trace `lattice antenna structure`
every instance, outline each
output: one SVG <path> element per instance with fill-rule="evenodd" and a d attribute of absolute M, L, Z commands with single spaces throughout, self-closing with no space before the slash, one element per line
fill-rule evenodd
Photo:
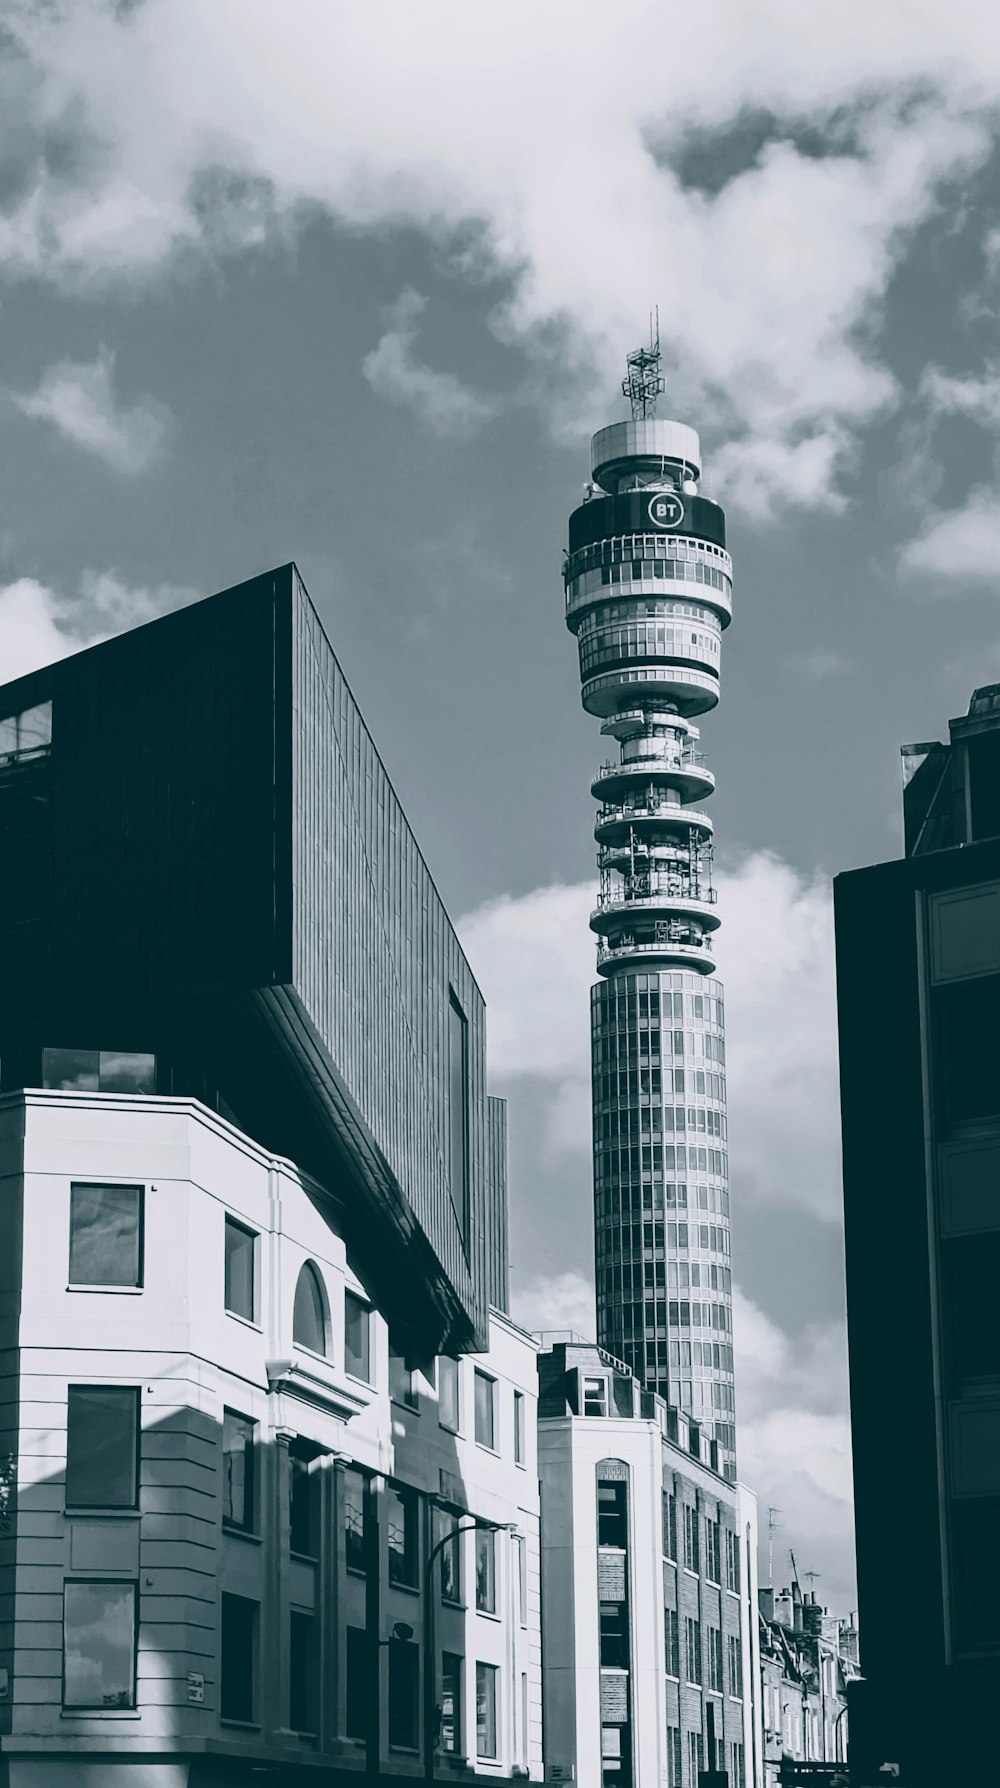
<path fill-rule="evenodd" d="M 657 398 L 665 391 L 665 381 L 660 371 L 661 356 L 657 307 L 650 319 L 650 345 L 636 350 L 627 356 L 627 374 L 622 383 L 622 394 L 629 399 L 633 420 L 655 417 Z"/>

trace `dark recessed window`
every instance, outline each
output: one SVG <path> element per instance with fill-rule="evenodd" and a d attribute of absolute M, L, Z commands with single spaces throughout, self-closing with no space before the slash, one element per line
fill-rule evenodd
<path fill-rule="evenodd" d="M 289 1479 L 290 1549 L 293 1554 L 314 1559 L 318 1558 L 320 1549 L 320 1507 L 321 1477 L 323 1454 L 308 1442 L 294 1441 L 289 1448 Z"/>
<path fill-rule="evenodd" d="M 135 1707 L 136 1589 L 135 1582 L 71 1579 L 64 1583 L 63 1706 L 69 1709 L 118 1709 Z"/>
<path fill-rule="evenodd" d="M 249 1723 L 254 1721 L 256 1700 L 258 1602 L 240 1596 L 222 1593 L 221 1602 L 221 1637 L 220 1712 L 223 1719 Z"/>
<path fill-rule="evenodd" d="M 390 1746 L 415 1750 L 418 1742 L 418 1703 L 419 1649 L 415 1643 L 394 1639 L 388 1644 L 388 1736 Z"/>
<path fill-rule="evenodd" d="M 475 1394 L 475 1441 L 480 1445 L 495 1451 L 496 1411 L 496 1380 L 476 1368 L 474 1376 Z"/>
<path fill-rule="evenodd" d="M 442 1660 L 440 1722 L 439 1742 L 441 1750 L 448 1753 L 460 1753 L 462 1746 L 462 1681 L 463 1659 L 460 1655 L 443 1651 Z"/>
<path fill-rule="evenodd" d="M 71 1187 L 70 1220 L 69 1283 L 74 1286 L 142 1286 L 142 1226 L 143 1188 L 136 1186 L 74 1183 Z"/>
<path fill-rule="evenodd" d="M 226 1525 L 248 1532 L 254 1531 L 256 1490 L 255 1479 L 255 1422 L 226 1408 L 223 1417 L 223 1519 Z"/>
<path fill-rule="evenodd" d="M 364 1300 L 348 1290 L 345 1294 L 345 1368 L 347 1373 L 367 1384 L 372 1383 L 371 1360 L 371 1308 Z"/>
<path fill-rule="evenodd" d="M 477 1529 L 476 1534 L 476 1609 L 482 1612 L 495 1613 L 497 1608 L 496 1585 L 496 1532 L 490 1529 Z"/>
<path fill-rule="evenodd" d="M 390 1340 L 389 1349 L 389 1389 L 391 1399 L 414 1409 L 418 1407 L 418 1395 L 414 1381 L 414 1373 L 407 1360 L 404 1352 Z"/>
<path fill-rule="evenodd" d="M 365 1629 L 349 1626 L 346 1629 L 346 1657 L 345 1661 L 346 1717 L 345 1731 L 347 1736 L 364 1740 L 368 1737 L 369 1701 L 369 1678 L 370 1666 L 368 1639 Z"/>
<path fill-rule="evenodd" d="M 293 1732 L 313 1734 L 318 1731 L 319 1675 L 319 1636 L 318 1623 L 314 1615 L 308 1612 L 293 1609 L 290 1614 L 289 1653 L 290 1697 L 290 1726 Z"/>
<path fill-rule="evenodd" d="M 989 1232 L 947 1240 L 942 1247 L 941 1274 L 947 1338 L 946 1361 L 949 1384 L 956 1391 L 978 1379 L 1000 1379 L 1000 1299 L 997 1294 L 1000 1283 L 1000 1233 Z"/>
<path fill-rule="evenodd" d="M 514 1455 L 515 1463 L 524 1465 L 526 1456 L 526 1409 L 524 1393 L 514 1389 Z"/>
<path fill-rule="evenodd" d="M 388 1486 L 385 1499 L 389 1582 L 395 1585 L 414 1588 L 418 1587 L 419 1555 L 419 1542 L 418 1529 L 419 1507 L 416 1492 L 402 1486 Z"/>
<path fill-rule="evenodd" d="M 453 991 L 451 991 L 449 1004 L 449 1191 L 462 1236 L 466 1236 L 468 1197 L 469 1103 L 468 1021 Z"/>
<path fill-rule="evenodd" d="M 459 1517 L 446 1510 L 436 1509 L 435 1514 L 435 1544 L 442 1543 L 439 1555 L 440 1565 L 441 1597 L 443 1601 L 459 1604 L 461 1600 L 461 1540 L 459 1530 Z"/>
<path fill-rule="evenodd" d="M 935 1050 L 949 1123 L 982 1120 L 1000 1115 L 1000 976 L 987 976 L 935 988 L 933 996 Z"/>
<path fill-rule="evenodd" d="M 627 1544 L 627 1515 L 628 1511 L 627 1484 L 622 1481 L 599 1481 L 597 1487 L 598 1517 L 598 1545 L 624 1549 Z"/>
<path fill-rule="evenodd" d="M 311 1262 L 306 1262 L 299 1273 L 293 1306 L 293 1343 L 325 1357 L 328 1351 L 328 1327 L 325 1295 L 318 1270 Z"/>
<path fill-rule="evenodd" d="M 249 1321 L 256 1321 L 256 1266 L 257 1234 L 230 1216 L 225 1217 L 225 1310 Z"/>
<path fill-rule="evenodd" d="M 68 1387 L 66 1501 L 69 1507 L 136 1508 L 138 1500 L 139 1389 L 131 1387 L 87 1386 L 72 1385 Z"/>
<path fill-rule="evenodd" d="M 477 1662 L 476 1674 L 477 1756 L 484 1758 L 496 1758 L 498 1754 L 497 1745 L 498 1723 L 497 1690 L 498 1666 Z"/>
<path fill-rule="evenodd" d="M 449 1356 L 441 1356 L 439 1362 L 439 1423 L 455 1432 L 460 1431 L 460 1366 L 457 1360 Z"/>
<path fill-rule="evenodd" d="M 45 1089 L 147 1094 L 156 1093 L 156 1058 L 152 1053 L 44 1048 L 42 1054 L 42 1084 Z"/>
<path fill-rule="evenodd" d="M 362 1473 L 346 1466 L 342 1475 L 343 1512 L 346 1569 L 363 1575 L 367 1568 L 366 1481 Z"/>

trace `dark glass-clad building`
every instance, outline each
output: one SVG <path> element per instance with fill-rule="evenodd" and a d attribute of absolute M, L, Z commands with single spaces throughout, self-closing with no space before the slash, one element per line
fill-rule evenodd
<path fill-rule="evenodd" d="M 835 882 L 850 1360 L 863 1682 L 851 1689 L 851 1775 L 855 1786 L 894 1780 L 923 1788 L 966 1788 L 997 1779 L 986 1714 L 1000 1699 L 1000 685 L 975 691 L 968 714 L 951 723 L 949 743 L 904 747 L 906 857 L 842 875 Z"/>
<path fill-rule="evenodd" d="M 223 1114 L 264 1147 L 294 1160 L 343 1199 L 350 1242 L 373 1288 L 388 1284 L 401 1335 L 416 1358 L 485 1345 L 488 1306 L 507 1307 L 502 1108 L 485 1095 L 483 1000 L 379 757 L 295 566 L 288 565 L 6 685 L 0 693 L 0 948 L 2 1088 L 61 1085 L 194 1096 Z"/>

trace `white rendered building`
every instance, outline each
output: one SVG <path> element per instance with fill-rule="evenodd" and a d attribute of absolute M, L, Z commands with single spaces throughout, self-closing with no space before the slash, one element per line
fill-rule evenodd
<path fill-rule="evenodd" d="M 539 1356 L 539 1467 L 542 1496 L 543 1689 L 546 1779 L 587 1788 L 698 1788 L 700 1772 L 715 1769 L 730 1788 L 763 1788 L 756 1602 L 756 1503 L 752 1493 L 722 1475 L 717 1447 L 688 1418 L 641 1388 L 626 1366 L 590 1343 L 561 1341 Z"/>
<path fill-rule="evenodd" d="M 489 1353 L 416 1366 L 391 1353 L 388 1329 L 347 1260 L 334 1197 L 201 1106 L 182 1099 L 40 1090 L 0 1099 L 4 1397 L 0 1753 L 11 1788 L 156 1787 L 266 1780 L 361 1781 L 375 1732 L 382 1780 L 423 1776 L 429 1548 L 458 1528 L 430 1564 L 436 1678 L 431 1709 L 437 1778 L 541 1776 L 535 1343 L 499 1313 L 491 1312 Z"/>

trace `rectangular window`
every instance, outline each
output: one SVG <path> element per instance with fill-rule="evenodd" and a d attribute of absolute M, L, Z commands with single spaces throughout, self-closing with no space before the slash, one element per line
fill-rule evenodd
<path fill-rule="evenodd" d="M 256 1487 L 255 1482 L 255 1422 L 226 1408 L 223 1415 L 223 1521 L 225 1525 L 246 1532 L 254 1532 Z"/>
<path fill-rule="evenodd" d="M 721 1531 L 719 1522 L 706 1518 L 705 1527 L 706 1548 L 705 1567 L 705 1576 L 714 1583 L 721 1583 Z"/>
<path fill-rule="evenodd" d="M 153 1054 L 50 1048 L 42 1050 L 42 1084 L 46 1089 L 133 1093 L 155 1093 L 156 1062 Z"/>
<path fill-rule="evenodd" d="M 682 1739 L 680 1727 L 667 1726 L 667 1754 L 668 1788 L 683 1788 Z M 740 1788 L 740 1785 L 734 1784 L 732 1788 Z"/>
<path fill-rule="evenodd" d="M 602 1668 L 629 1669 L 629 1642 L 627 1605 L 623 1602 L 600 1602 L 599 1609 L 600 1664 Z"/>
<path fill-rule="evenodd" d="M 257 1305 L 256 1290 L 257 1234 L 227 1214 L 225 1221 L 225 1310 L 251 1322 L 256 1321 Z"/>
<path fill-rule="evenodd" d="M 477 1529 L 475 1545 L 476 1551 L 476 1609 L 481 1612 L 496 1613 L 496 1532 L 488 1529 Z"/>
<path fill-rule="evenodd" d="M 436 1544 L 443 1541 L 439 1555 L 440 1560 L 441 1596 L 443 1601 L 457 1604 L 461 1604 L 461 1537 L 459 1531 L 459 1517 L 438 1507 L 435 1511 Z"/>
<path fill-rule="evenodd" d="M 676 1497 L 672 1492 L 664 1490 L 662 1494 L 662 1541 L 664 1557 L 676 1562 L 677 1558 L 677 1506 Z"/>
<path fill-rule="evenodd" d="M 143 1187 L 137 1186 L 74 1183 L 71 1187 L 70 1210 L 69 1285 L 83 1285 L 140 1287 L 142 1283 L 142 1223 Z"/>
<path fill-rule="evenodd" d="M 727 1638 L 728 1668 L 729 1680 L 729 1692 L 732 1697 L 741 1698 L 743 1693 L 741 1640 L 739 1634 L 729 1634 Z"/>
<path fill-rule="evenodd" d="M 363 1575 L 367 1568 L 366 1537 L 366 1480 L 361 1472 L 346 1466 L 342 1476 L 343 1511 L 346 1569 Z"/>
<path fill-rule="evenodd" d="M 419 1650 L 416 1644 L 395 1638 L 388 1644 L 388 1739 L 391 1747 L 416 1749 L 418 1742 L 418 1700 Z"/>
<path fill-rule="evenodd" d="M 450 1356 L 444 1355 L 439 1358 L 438 1382 L 439 1388 L 439 1424 L 456 1433 L 460 1431 L 460 1366 L 458 1361 Z"/>
<path fill-rule="evenodd" d="M 135 1582 L 71 1579 L 64 1583 L 63 1703 L 65 1708 L 90 1709 L 131 1708 L 135 1706 L 136 1618 L 137 1592 Z"/>
<path fill-rule="evenodd" d="M 439 1743 L 442 1750 L 449 1753 L 460 1753 L 462 1744 L 462 1680 L 463 1658 L 457 1654 L 443 1651 L 442 1658 L 441 1704 Z"/>
<path fill-rule="evenodd" d="M 369 1304 L 348 1290 L 345 1294 L 345 1369 L 348 1374 L 367 1384 L 372 1383 L 371 1368 L 371 1310 Z"/>
<path fill-rule="evenodd" d="M 731 1781 L 734 1788 L 740 1788 L 744 1781 L 744 1744 L 739 1741 L 734 1741 L 731 1746 Z"/>
<path fill-rule="evenodd" d="M 138 1505 L 139 1388 L 69 1385 L 67 1415 L 66 1500 L 68 1507 L 134 1508 Z"/>
<path fill-rule="evenodd" d="M 605 1417 L 607 1413 L 607 1380 L 603 1377 L 585 1377 L 583 1381 L 583 1415 Z"/>
<path fill-rule="evenodd" d="M 220 1711 L 222 1719 L 248 1723 L 254 1722 L 256 1701 L 258 1603 L 245 1597 L 223 1593 L 221 1600 L 221 1636 Z"/>
<path fill-rule="evenodd" d="M 1000 1029 L 1000 975 L 963 980 L 933 990 L 934 1029 L 948 1120 L 955 1124 L 1000 1115 L 1000 1053 L 995 1046 Z"/>
<path fill-rule="evenodd" d="M 692 1788 L 698 1783 L 698 1778 L 702 1765 L 703 1745 L 701 1731 L 689 1731 L 687 1735 L 688 1745 L 689 1771 L 689 1778 Z"/>
<path fill-rule="evenodd" d="M 679 1619 L 676 1610 L 668 1607 L 664 1609 L 665 1661 L 666 1675 L 680 1679 L 680 1650 Z"/>
<path fill-rule="evenodd" d="M 726 1529 L 726 1588 L 737 1593 L 740 1588 L 740 1541 L 738 1533 L 730 1529 Z"/>
<path fill-rule="evenodd" d="M 475 1441 L 482 1446 L 495 1451 L 496 1408 L 496 1380 L 476 1368 L 474 1376 L 475 1392 Z"/>
<path fill-rule="evenodd" d="M 449 1001 L 449 1191 L 463 1240 L 467 1229 L 468 1177 L 468 1086 L 469 1076 L 467 1019 L 453 991 Z"/>
<path fill-rule="evenodd" d="M 710 1625 L 707 1629 L 709 1675 L 709 1688 L 718 1694 L 724 1692 L 722 1631 Z"/>
<path fill-rule="evenodd" d="M 414 1382 L 414 1373 L 408 1364 L 404 1353 L 397 1348 L 390 1338 L 389 1351 L 389 1390 L 391 1399 L 410 1408 L 416 1408 L 418 1404 L 418 1396 Z"/>
<path fill-rule="evenodd" d="M 598 1499 L 598 1545 L 624 1548 L 627 1543 L 627 1485 L 623 1482 L 600 1482 L 597 1487 Z"/>
<path fill-rule="evenodd" d="M 289 1447 L 289 1542 L 291 1554 L 314 1559 L 319 1557 L 320 1508 L 322 1455 L 316 1447 L 307 1442 L 295 1441 Z"/>
<path fill-rule="evenodd" d="M 526 1450 L 526 1433 L 525 1398 L 523 1393 L 514 1389 L 514 1455 L 515 1463 L 521 1465 L 525 1464 Z"/>
<path fill-rule="evenodd" d="M 684 1503 L 683 1513 L 684 1525 L 684 1565 L 693 1571 L 698 1572 L 700 1568 L 699 1519 L 696 1507 Z"/>
<path fill-rule="evenodd" d="M 390 1584 L 413 1588 L 418 1587 L 419 1557 L 418 1518 L 419 1508 L 416 1492 L 405 1487 L 388 1486 L 385 1497 L 388 1550 L 388 1572 Z"/>
<path fill-rule="evenodd" d="M 496 1759 L 498 1754 L 497 1745 L 498 1720 L 497 1697 L 498 1667 L 490 1664 L 476 1663 L 476 1674 L 477 1757 Z"/>
<path fill-rule="evenodd" d="M 368 1735 L 369 1650 L 366 1630 L 348 1625 L 346 1632 L 345 1683 L 346 1706 L 345 1731 L 347 1736 L 364 1740 Z"/>
<path fill-rule="evenodd" d="M 685 1667 L 688 1682 L 699 1685 L 702 1681 L 701 1632 L 700 1621 L 688 1617 L 685 1621 Z"/>
<path fill-rule="evenodd" d="M 312 1613 L 293 1609 L 290 1613 L 289 1656 L 290 1691 L 290 1726 L 293 1732 L 314 1734 L 319 1730 L 319 1634 L 318 1621 Z"/>

